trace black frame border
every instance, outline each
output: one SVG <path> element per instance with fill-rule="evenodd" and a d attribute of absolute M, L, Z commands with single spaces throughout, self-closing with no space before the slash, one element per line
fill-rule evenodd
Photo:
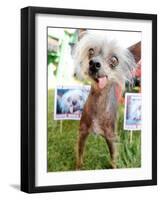
<path fill-rule="evenodd" d="M 21 190 L 28 193 L 47 192 L 53 192 L 74 190 L 97 189 L 125 187 L 140 186 L 157 185 L 157 15 L 153 14 L 128 13 L 120 12 L 103 11 L 93 10 L 84 10 L 72 9 L 58 8 L 36 7 L 27 7 L 21 9 Z M 113 18 L 147 20 L 152 20 L 152 179 L 148 180 L 130 181 L 113 182 L 99 183 L 77 184 L 70 185 L 48 186 L 41 186 L 39 187 L 35 186 L 35 119 L 35 18 L 36 14 L 57 14 L 62 15 L 83 16 Z"/>

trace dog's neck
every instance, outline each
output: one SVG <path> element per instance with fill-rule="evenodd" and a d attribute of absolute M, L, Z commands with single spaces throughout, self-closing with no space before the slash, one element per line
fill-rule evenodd
<path fill-rule="evenodd" d="M 92 113 L 92 115 L 101 115 L 108 110 L 108 112 L 110 112 L 112 116 L 114 115 L 115 117 L 116 113 L 115 111 L 117 110 L 116 108 L 118 104 L 118 102 L 116 94 L 116 88 L 117 84 L 113 82 L 108 82 L 108 83 L 104 88 L 100 90 L 99 88 L 94 85 L 91 86 L 90 94 L 89 95 L 87 101 L 85 105 L 85 108 L 88 110 L 86 111 Z"/>

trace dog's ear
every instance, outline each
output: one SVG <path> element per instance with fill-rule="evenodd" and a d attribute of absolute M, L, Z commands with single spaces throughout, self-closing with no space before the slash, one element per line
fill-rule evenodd
<path fill-rule="evenodd" d="M 129 70 L 131 71 L 135 71 L 136 65 L 141 58 L 141 42 L 139 42 L 129 47 L 128 48 L 126 53 L 126 57 L 125 62 L 128 67 Z"/>
<path fill-rule="evenodd" d="M 141 58 L 141 41 L 129 47 L 128 49 L 133 55 L 136 63 L 138 63 Z"/>
<path fill-rule="evenodd" d="M 126 81 L 125 82 L 128 81 L 132 86 L 133 84 L 133 76 L 135 73 L 136 64 L 133 54 L 127 49 L 125 49 L 122 57 L 122 64 L 121 62 L 122 67 L 122 71 L 124 75 L 124 81 L 122 82 Z M 124 86 L 125 83 L 123 83 Z"/>
<path fill-rule="evenodd" d="M 133 83 L 133 78 L 136 74 L 137 68 L 138 67 L 138 63 L 140 63 L 141 57 L 141 41 L 129 47 L 128 50 L 130 52 L 131 56 L 135 62 L 135 63 L 133 62 L 135 65 L 132 70 L 132 79 L 131 79 L 132 81 L 130 82 L 133 87 L 134 81 Z"/>
<path fill-rule="evenodd" d="M 75 77 L 79 80 L 84 80 L 84 72 L 82 68 L 82 59 L 84 59 L 83 53 L 84 55 L 85 51 L 86 45 L 85 39 L 85 35 L 86 36 L 88 31 L 85 29 L 79 29 L 78 36 L 78 41 L 74 48 L 74 52 L 73 55 L 75 68 L 74 69 L 74 75 L 73 73 L 74 77 Z"/>
<path fill-rule="evenodd" d="M 87 33 L 87 30 L 85 29 L 79 29 L 78 37 L 78 41 L 82 39 Z"/>
<path fill-rule="evenodd" d="M 81 63 L 77 62 L 76 60 L 75 62 L 75 66 L 77 67 L 74 68 L 74 72 L 73 76 L 77 79 L 79 80 L 83 80 L 83 77 L 81 69 Z"/>
<path fill-rule="evenodd" d="M 136 65 L 135 59 L 133 54 L 127 49 L 125 54 L 126 56 L 126 57 L 125 61 L 124 61 L 127 67 L 130 71 L 131 72 L 135 69 Z"/>

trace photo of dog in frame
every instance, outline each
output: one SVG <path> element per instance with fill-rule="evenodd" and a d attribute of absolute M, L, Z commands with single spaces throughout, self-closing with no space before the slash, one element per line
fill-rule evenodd
<path fill-rule="evenodd" d="M 135 32 L 104 30 L 70 29 L 50 27 L 48 30 L 48 153 L 48 172 L 61 171 L 87 170 L 98 169 L 135 168 L 141 166 L 141 130 L 133 131 L 133 137 L 131 141 L 130 131 L 124 130 L 123 126 L 125 101 L 124 100 L 126 92 L 133 93 L 141 93 L 141 33 Z M 87 86 L 90 88 L 84 100 L 81 86 L 82 87 Z M 78 118 L 78 110 L 71 109 L 79 104 L 83 105 Z M 66 105 L 62 112 L 56 113 L 60 105 Z M 73 93 L 77 90 L 77 94 Z M 66 96 L 69 98 L 62 98 Z"/>

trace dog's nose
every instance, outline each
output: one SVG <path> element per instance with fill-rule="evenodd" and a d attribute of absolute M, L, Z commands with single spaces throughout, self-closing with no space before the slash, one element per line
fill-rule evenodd
<path fill-rule="evenodd" d="M 92 72 L 98 72 L 99 68 L 100 70 L 101 65 L 98 61 L 90 60 L 89 63 L 89 67 Z"/>
<path fill-rule="evenodd" d="M 76 105 L 77 101 L 75 100 L 73 100 L 72 103 L 74 106 Z"/>

